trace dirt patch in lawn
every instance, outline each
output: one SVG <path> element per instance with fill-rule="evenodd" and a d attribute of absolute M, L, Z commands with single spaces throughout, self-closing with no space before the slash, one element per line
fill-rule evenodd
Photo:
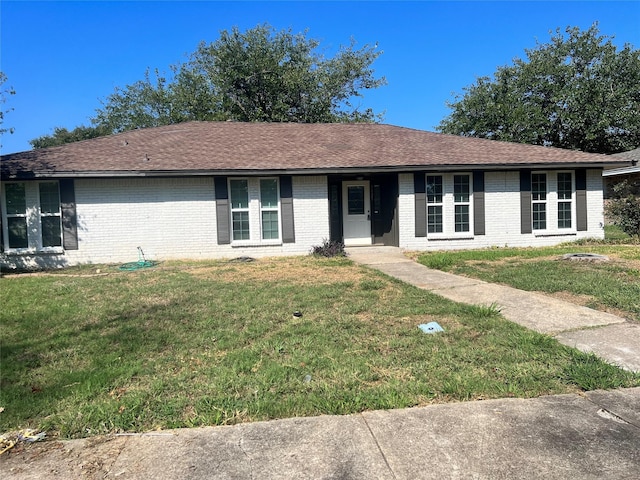
<path fill-rule="evenodd" d="M 365 278 L 365 273 L 358 267 L 347 265 L 323 265 L 310 259 L 304 258 L 288 257 L 286 258 L 262 259 L 251 262 L 241 263 L 223 263 L 218 265 L 201 267 L 189 270 L 192 275 L 200 278 L 213 279 L 228 282 L 253 281 L 267 282 L 271 281 L 288 282 L 304 285 L 321 284 L 331 284 L 341 282 L 349 282 L 358 283 Z"/>

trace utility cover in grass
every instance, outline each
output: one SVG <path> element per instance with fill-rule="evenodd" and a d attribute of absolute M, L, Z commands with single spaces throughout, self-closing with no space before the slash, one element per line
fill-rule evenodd
<path fill-rule="evenodd" d="M 441 332 L 444 332 L 444 329 L 436 322 L 430 322 L 426 324 L 421 324 L 417 327 L 425 333 L 430 334 Z"/>

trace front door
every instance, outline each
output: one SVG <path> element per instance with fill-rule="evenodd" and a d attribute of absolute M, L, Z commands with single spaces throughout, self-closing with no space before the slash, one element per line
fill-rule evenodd
<path fill-rule="evenodd" d="M 346 246 L 363 245 L 371 245 L 372 241 L 371 234 L 370 188 L 370 181 L 362 180 L 357 181 L 343 181 L 343 228 L 344 242 Z"/>

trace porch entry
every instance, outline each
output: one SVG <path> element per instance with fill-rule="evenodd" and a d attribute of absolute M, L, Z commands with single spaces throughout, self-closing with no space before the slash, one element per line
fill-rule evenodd
<path fill-rule="evenodd" d="M 370 184 L 369 180 L 359 180 L 357 181 L 343 181 L 343 225 L 344 243 L 347 246 L 362 245 L 372 245 L 371 230 L 371 217 Z"/>
<path fill-rule="evenodd" d="M 329 176 L 330 232 L 331 240 L 342 241 L 348 246 L 365 245 L 375 245 L 398 246 L 397 204 L 398 194 L 398 174 L 388 174 L 373 174 L 362 177 L 334 176 Z"/>

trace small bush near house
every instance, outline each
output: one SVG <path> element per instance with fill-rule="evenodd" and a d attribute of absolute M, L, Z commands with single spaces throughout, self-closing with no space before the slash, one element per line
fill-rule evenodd
<path fill-rule="evenodd" d="M 622 231 L 631 236 L 640 237 L 640 195 L 634 194 L 636 186 L 629 183 L 626 180 L 613 187 L 614 193 L 614 197 L 607 206 L 606 212 L 612 219 L 615 225 L 619 226 Z"/>
<path fill-rule="evenodd" d="M 329 258 L 339 256 L 337 257 L 346 256 L 344 248 L 344 243 L 339 241 L 327 240 L 325 239 L 321 245 L 312 247 L 311 254 L 315 256 L 320 256 Z"/>

